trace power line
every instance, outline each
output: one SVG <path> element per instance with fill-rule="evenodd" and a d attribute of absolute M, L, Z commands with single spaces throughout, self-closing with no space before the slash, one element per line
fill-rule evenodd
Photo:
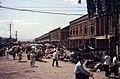
<path fill-rule="evenodd" d="M 8 9 L 12 10 L 23 11 L 29 12 L 40 13 L 51 14 L 64 15 L 85 15 L 83 14 L 72 14 L 62 13 L 50 12 L 39 11 L 33 10 L 24 9 L 20 9 L 9 7 L 0 6 L 0 8 Z"/>
<path fill-rule="evenodd" d="M 75 12 L 73 11 L 88 11 L 84 9 L 54 9 L 43 7 L 38 7 L 36 8 L 41 8 L 41 11 L 63 11 L 67 12 L 71 11 Z M 35 7 L 17 7 L 17 10 L 19 8 L 20 9 L 33 8 Z M 44 8 L 46 9 L 43 9 Z"/>
<path fill-rule="evenodd" d="M 38 8 L 42 10 L 43 11 L 87 11 L 87 8 L 85 7 L 33 7 L 19 6 L 8 6 L 6 7 L 10 7 L 14 8 L 12 7 L 22 9 L 34 8 Z M 80 9 L 81 8 L 83 9 Z"/>
<path fill-rule="evenodd" d="M 62 10 L 64 9 L 58 10 L 59 9 L 51 10 L 47 9 L 49 10 L 45 9 L 48 11 L 87 11 L 85 9 L 83 10 L 70 10 L 66 9 Z"/>
<path fill-rule="evenodd" d="M 58 7 L 60 6 L 56 7 L 38 7 L 34 6 L 30 7 L 26 6 L 9 6 L 7 7 L 11 7 L 24 8 L 65 8 L 63 9 L 68 8 L 66 9 L 71 8 L 76 8 L 74 9 L 78 8 L 81 9 L 79 8 L 86 9 L 88 8 L 84 7 Z"/>

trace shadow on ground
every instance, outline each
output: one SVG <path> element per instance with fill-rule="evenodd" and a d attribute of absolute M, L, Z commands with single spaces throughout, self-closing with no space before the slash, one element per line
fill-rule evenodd
<path fill-rule="evenodd" d="M 29 61 L 21 61 L 18 63 L 27 63 Z"/>
<path fill-rule="evenodd" d="M 39 62 L 47 63 L 47 61 L 43 60 L 35 60 Z"/>

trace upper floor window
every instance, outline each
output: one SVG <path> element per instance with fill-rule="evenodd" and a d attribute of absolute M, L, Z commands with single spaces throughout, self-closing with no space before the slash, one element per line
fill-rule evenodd
<path fill-rule="evenodd" d="M 84 33 L 87 34 L 87 27 L 84 28 Z"/>
<path fill-rule="evenodd" d="M 73 35 L 75 35 L 75 29 L 73 29 Z"/>
<path fill-rule="evenodd" d="M 79 33 L 82 33 L 82 27 L 79 28 Z"/>
<path fill-rule="evenodd" d="M 78 28 L 76 28 L 76 34 L 78 34 Z"/>
<path fill-rule="evenodd" d="M 92 24 L 91 29 L 91 34 L 95 33 L 94 32 L 94 26 Z"/>

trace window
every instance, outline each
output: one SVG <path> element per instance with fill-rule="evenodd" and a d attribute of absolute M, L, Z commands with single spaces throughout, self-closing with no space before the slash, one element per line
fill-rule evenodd
<path fill-rule="evenodd" d="M 85 26 L 84 31 L 84 33 L 87 34 L 87 28 Z"/>
<path fill-rule="evenodd" d="M 94 26 L 92 24 L 91 29 L 91 34 L 95 33 L 94 32 Z"/>
<path fill-rule="evenodd" d="M 73 29 L 73 36 L 75 33 L 75 29 Z"/>
<path fill-rule="evenodd" d="M 82 27 L 79 28 L 79 33 L 82 33 Z"/>
<path fill-rule="evenodd" d="M 87 26 L 85 26 L 84 29 L 84 34 L 87 34 Z"/>
<path fill-rule="evenodd" d="M 76 29 L 76 34 L 78 34 L 78 26 Z"/>

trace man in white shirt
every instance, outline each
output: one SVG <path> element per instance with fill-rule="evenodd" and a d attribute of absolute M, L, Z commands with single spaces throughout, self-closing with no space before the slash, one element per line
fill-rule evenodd
<path fill-rule="evenodd" d="M 115 76 L 118 76 L 119 74 L 118 75 L 119 69 L 117 56 L 114 56 L 113 59 L 113 72 Z"/>
<path fill-rule="evenodd" d="M 93 76 L 93 74 L 84 69 L 83 64 L 84 61 L 80 58 L 79 59 L 79 60 L 77 64 L 76 63 L 74 71 L 75 75 L 75 79 L 90 79 L 88 78 Z"/>
<path fill-rule="evenodd" d="M 105 76 L 108 77 L 109 77 L 110 74 L 109 67 L 111 64 L 111 58 L 108 54 L 108 52 L 105 52 L 106 56 L 105 54 L 104 60 L 104 64 Z"/>
<path fill-rule="evenodd" d="M 6 58 L 8 58 L 9 54 L 9 50 L 10 49 L 6 48 L 5 53 Z"/>
<path fill-rule="evenodd" d="M 55 50 L 53 54 L 53 59 L 52 66 L 54 66 L 54 62 L 56 62 L 56 66 L 58 67 L 58 53 L 59 55 L 58 50 Z"/>

